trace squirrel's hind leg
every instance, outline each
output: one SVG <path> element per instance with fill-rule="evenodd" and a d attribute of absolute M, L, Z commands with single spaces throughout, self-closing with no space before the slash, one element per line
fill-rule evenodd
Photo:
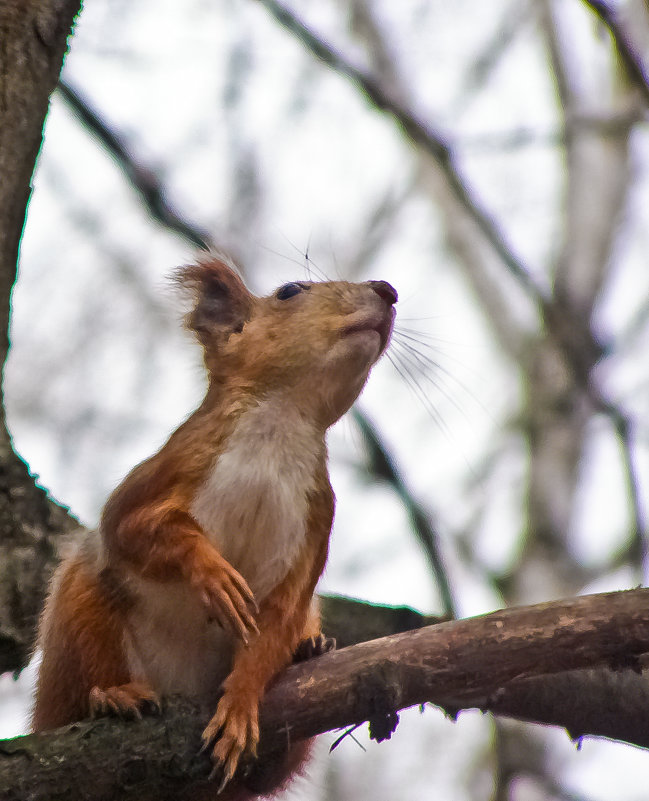
<path fill-rule="evenodd" d="M 39 645 L 43 653 L 38 677 L 32 723 L 33 731 L 48 730 L 89 717 L 91 710 L 91 691 L 95 688 L 111 688 L 129 684 L 131 678 L 124 652 L 123 642 L 124 620 L 120 606 L 103 585 L 101 578 L 86 561 L 85 554 L 81 553 L 62 563 L 54 577 L 51 590 L 40 622 Z"/>

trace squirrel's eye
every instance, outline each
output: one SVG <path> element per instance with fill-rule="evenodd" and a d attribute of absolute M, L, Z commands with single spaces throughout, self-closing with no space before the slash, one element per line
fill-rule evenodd
<path fill-rule="evenodd" d="M 300 293 L 303 288 L 299 284 L 295 283 L 287 283 L 278 288 L 276 292 L 276 297 L 280 300 L 285 300 L 290 298 Z"/>

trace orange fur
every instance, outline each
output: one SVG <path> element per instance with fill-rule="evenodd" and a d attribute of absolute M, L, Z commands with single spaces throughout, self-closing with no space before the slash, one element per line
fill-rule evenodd
<path fill-rule="evenodd" d="M 202 737 L 226 781 L 232 777 L 242 755 L 255 755 L 258 738 L 258 705 L 267 685 L 291 661 L 300 641 L 320 635 L 320 623 L 311 601 L 326 560 L 335 503 L 326 466 L 325 432 L 352 404 L 389 339 L 397 294 L 386 282 L 333 282 L 292 284 L 263 299 L 251 294 L 231 267 L 213 256 L 179 272 L 179 280 L 192 293 L 194 304 L 187 320 L 203 346 L 211 384 L 202 405 L 172 435 L 159 452 L 135 468 L 107 501 L 97 538 L 91 538 L 58 570 L 41 622 L 40 643 L 43 653 L 33 719 L 34 730 L 44 730 L 93 714 L 139 715 L 167 692 L 181 692 L 217 707 Z M 254 790 L 266 792 L 279 785 L 305 752 L 301 745 L 276 769 L 257 769 Z M 233 798 L 244 790 L 228 789 Z"/>

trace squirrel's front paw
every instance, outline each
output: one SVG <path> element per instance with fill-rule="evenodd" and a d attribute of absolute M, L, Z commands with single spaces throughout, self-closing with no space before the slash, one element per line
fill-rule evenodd
<path fill-rule="evenodd" d="M 234 696 L 226 691 L 220 700 L 215 714 L 202 734 L 203 746 L 202 751 L 208 750 L 214 744 L 211 753 L 214 766 L 209 779 L 221 776 L 221 782 L 217 791 L 219 794 L 234 775 L 240 760 L 243 755 L 255 757 L 259 738 L 258 711 L 257 702 L 246 702 L 243 696 Z"/>
<path fill-rule="evenodd" d="M 251 634 L 259 634 L 255 618 L 258 608 L 253 594 L 244 578 L 222 557 L 217 554 L 212 554 L 209 559 L 202 560 L 193 567 L 191 581 L 198 591 L 202 602 L 208 611 L 208 615 L 224 628 L 228 629 L 247 644 Z"/>

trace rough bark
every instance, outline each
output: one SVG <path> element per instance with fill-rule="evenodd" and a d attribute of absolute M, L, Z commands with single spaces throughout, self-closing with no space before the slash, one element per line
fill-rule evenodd
<path fill-rule="evenodd" d="M 31 178 L 41 143 L 43 125 L 48 107 L 49 97 L 57 82 L 73 21 L 80 8 L 80 0 L 31 0 L 5 0 L 0 6 L 0 157 L 0 173 L 2 177 L 0 196 L 0 342 L 4 356 L 8 345 L 9 293 L 15 279 L 20 239 L 31 189 Z"/>
<path fill-rule="evenodd" d="M 288 669 L 267 695 L 262 708 L 262 754 L 286 743 L 367 720 L 376 739 L 388 738 L 397 721 L 396 710 L 430 701 L 454 713 L 461 707 L 498 708 L 514 687 L 519 693 L 525 682 L 576 669 L 604 667 L 615 685 L 617 673 L 626 681 L 640 667 L 642 655 L 649 652 L 649 590 L 640 589 L 506 610 L 471 619 L 443 623 L 347 648 Z M 0 743 L 0 801 L 52 799 L 160 799 L 175 799 L 182 790 L 209 774 L 209 758 L 198 755 L 201 729 L 209 714 L 179 700 L 168 705 L 163 716 L 130 723 L 107 720 L 79 723 L 50 734 L 34 735 Z M 649 747 L 649 706 L 629 710 L 624 738 L 640 746 Z M 620 717 L 613 714 L 607 736 L 619 736 Z M 589 699 L 582 695 L 572 703 L 572 712 L 588 705 Z M 548 722 L 567 725 L 561 707 L 556 707 L 557 719 Z M 571 729 L 572 737 L 590 733 Z"/>
<path fill-rule="evenodd" d="M 0 361 L 5 362 L 9 347 L 9 323 L 11 290 L 16 277 L 20 240 L 31 190 L 31 178 L 39 149 L 50 94 L 57 82 L 73 21 L 80 7 L 80 0 L 4 0 L 0 5 Z M 36 485 L 26 465 L 13 450 L 2 401 L 0 405 L 0 672 L 24 666 L 30 654 L 36 617 L 42 605 L 47 579 L 58 558 L 58 534 L 71 532 L 77 524 L 67 511 L 53 502 L 44 489 Z"/>

